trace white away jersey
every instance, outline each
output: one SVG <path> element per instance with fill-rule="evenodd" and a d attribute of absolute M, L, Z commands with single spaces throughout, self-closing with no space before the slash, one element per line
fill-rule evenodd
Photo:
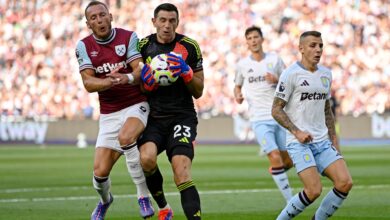
<path fill-rule="evenodd" d="M 326 99 L 330 99 L 331 95 L 330 91 L 332 79 L 332 75 L 330 70 L 318 64 L 318 69 L 313 73 L 307 70 L 298 62 L 296 62 L 283 71 L 276 89 L 275 96 L 286 101 L 287 103 L 284 109 L 291 121 L 301 130 L 310 133 L 313 137 L 313 142 L 319 142 L 328 138 L 328 130 L 325 123 L 325 103 Z M 289 131 L 287 134 L 287 144 L 299 142 Z"/>
<path fill-rule="evenodd" d="M 275 90 L 276 84 L 269 84 L 265 79 L 266 72 L 276 75 L 278 79 L 284 68 L 284 64 L 281 58 L 277 55 L 273 53 L 265 53 L 265 57 L 260 61 L 254 60 L 249 56 L 239 61 L 237 68 L 235 79 L 235 85 L 242 86 L 242 90 L 244 97 L 248 103 L 249 109 L 249 115 L 250 121 L 269 120 L 273 119 L 271 113 Z"/>

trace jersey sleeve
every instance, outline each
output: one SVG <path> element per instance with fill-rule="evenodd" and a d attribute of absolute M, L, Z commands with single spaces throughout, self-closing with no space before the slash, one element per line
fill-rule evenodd
<path fill-rule="evenodd" d="M 194 40 L 190 38 L 186 37 L 184 37 L 183 41 L 184 41 L 190 45 L 189 54 L 189 56 L 187 60 L 187 64 L 191 67 L 194 72 L 200 71 L 203 70 L 203 60 L 201 51 L 199 46 L 197 42 Z"/>
<path fill-rule="evenodd" d="M 285 69 L 285 65 L 282 59 L 280 59 L 282 58 L 278 56 L 275 70 L 275 74 L 280 78 L 281 75 L 284 69 Z"/>
<path fill-rule="evenodd" d="M 332 95 L 331 94 L 332 80 L 333 82 L 332 77 L 332 73 L 329 69 L 329 89 L 327 97 L 328 100 L 331 99 Z"/>
<path fill-rule="evenodd" d="M 129 63 L 136 59 L 141 58 L 142 58 L 139 48 L 139 40 L 137 34 L 134 32 L 133 32 L 130 37 L 128 46 L 127 51 L 126 58 L 127 56 L 126 63 Z"/>
<path fill-rule="evenodd" d="M 293 74 L 290 74 L 287 70 L 283 71 L 281 75 L 277 86 L 275 92 L 275 97 L 281 98 L 282 99 L 287 102 L 288 102 L 293 91 L 294 86 L 292 82 L 292 80 Z"/>
<path fill-rule="evenodd" d="M 89 69 L 95 69 L 89 57 L 87 52 L 86 47 L 83 41 L 79 41 L 77 44 L 75 53 L 79 66 L 79 71 L 81 72 L 82 70 Z"/>
<path fill-rule="evenodd" d="M 237 64 L 236 69 L 234 81 L 235 85 L 240 86 L 242 86 L 244 81 L 244 77 L 242 73 L 242 69 L 240 64 Z"/>

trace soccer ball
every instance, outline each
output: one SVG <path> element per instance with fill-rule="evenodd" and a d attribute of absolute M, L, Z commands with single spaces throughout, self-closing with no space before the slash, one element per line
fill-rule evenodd
<path fill-rule="evenodd" d="M 175 82 L 176 81 L 178 77 L 173 77 L 172 73 L 169 69 L 169 64 L 166 59 L 168 59 L 166 54 L 162 54 L 155 56 L 152 60 L 150 64 L 151 67 L 154 72 L 154 77 L 158 84 L 162 86 L 168 86 Z"/>

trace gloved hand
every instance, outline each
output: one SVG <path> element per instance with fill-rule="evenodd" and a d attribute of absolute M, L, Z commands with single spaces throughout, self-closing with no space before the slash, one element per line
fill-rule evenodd
<path fill-rule="evenodd" d="M 190 66 L 184 61 L 182 57 L 175 54 L 176 53 L 170 52 L 172 53 L 167 54 L 168 59 L 167 60 L 168 64 L 169 62 L 169 67 L 170 71 L 172 71 L 174 77 L 180 76 L 181 77 L 182 77 L 185 83 L 186 84 L 187 84 L 192 80 L 193 76 L 193 72 Z"/>
<path fill-rule="evenodd" d="M 152 68 L 147 64 L 140 63 L 141 71 L 141 80 L 142 78 L 144 88 L 149 92 L 157 89 L 158 88 L 158 84 L 156 82 Z"/>

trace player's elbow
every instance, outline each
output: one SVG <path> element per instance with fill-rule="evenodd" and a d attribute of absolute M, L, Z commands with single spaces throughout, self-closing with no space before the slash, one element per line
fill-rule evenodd
<path fill-rule="evenodd" d="M 201 86 L 199 87 L 195 87 L 195 88 L 192 93 L 192 96 L 196 99 L 200 98 L 203 94 L 203 88 L 205 87 Z"/>
<path fill-rule="evenodd" d="M 276 107 L 272 107 L 272 109 L 271 114 L 274 119 L 276 119 L 278 114 L 278 111 Z"/>
<path fill-rule="evenodd" d="M 198 99 L 202 96 L 203 92 L 201 91 L 199 92 L 195 92 L 197 93 L 193 94 L 193 97 L 196 99 Z"/>

